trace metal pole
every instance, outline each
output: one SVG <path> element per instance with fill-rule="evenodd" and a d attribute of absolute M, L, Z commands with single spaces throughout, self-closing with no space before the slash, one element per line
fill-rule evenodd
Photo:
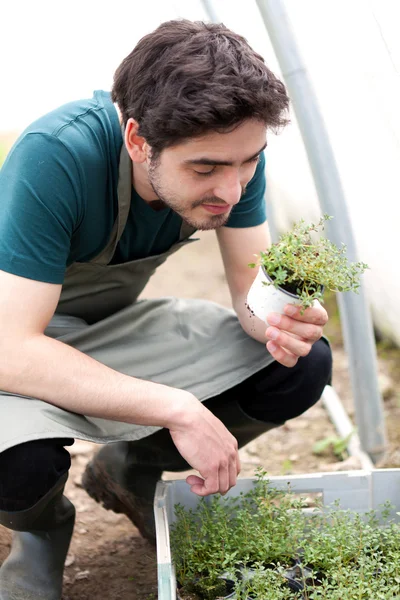
<path fill-rule="evenodd" d="M 374 466 L 369 455 L 362 450 L 360 440 L 358 434 L 354 430 L 354 426 L 346 412 L 340 399 L 333 387 L 327 385 L 324 389 L 321 399 L 338 434 L 342 438 L 350 437 L 347 447 L 349 455 L 358 459 L 361 469 L 368 471 L 374 470 Z"/>
<path fill-rule="evenodd" d="M 256 0 L 282 71 L 297 118 L 312 171 L 322 211 L 336 217 L 327 223 L 327 232 L 330 239 L 340 246 L 343 240 L 347 246 L 347 255 L 350 261 L 357 261 L 357 251 L 342 185 L 325 125 L 305 65 L 301 59 L 284 5 L 283 0 Z M 385 449 L 386 441 L 383 407 L 378 384 L 376 351 L 371 318 L 363 286 L 358 295 L 351 293 L 338 295 L 344 340 L 350 363 L 350 373 L 356 413 L 356 422 L 363 449 L 369 454 L 374 461 L 381 457 Z"/>

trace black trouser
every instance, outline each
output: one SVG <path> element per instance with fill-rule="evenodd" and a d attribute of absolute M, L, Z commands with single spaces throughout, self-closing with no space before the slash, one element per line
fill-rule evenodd
<path fill-rule="evenodd" d="M 320 339 L 313 347 L 309 355 L 300 359 L 294 367 L 288 369 L 276 362 L 253 375 L 238 385 L 203 403 L 211 410 L 216 403 L 238 401 L 245 413 L 254 418 L 279 425 L 289 419 L 299 416 L 318 401 L 326 384 L 330 382 L 332 366 L 331 350 L 324 341 Z M 0 454 L 0 510 L 9 511 L 23 510 L 32 506 L 51 489 L 62 475 L 69 470 L 71 463 L 70 455 L 64 447 L 73 444 L 75 440 L 62 438 L 38 440 L 24 443 L 13 447 Z"/>

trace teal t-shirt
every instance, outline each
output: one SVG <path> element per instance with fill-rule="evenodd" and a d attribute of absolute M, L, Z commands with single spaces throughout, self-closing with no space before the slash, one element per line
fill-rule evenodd
<path fill-rule="evenodd" d="M 107 244 L 117 213 L 117 193 L 119 158 L 122 142 L 121 130 L 117 114 L 108 92 L 96 91 L 92 98 L 66 104 L 44 116 L 27 128 L 13 146 L 0 172 L 0 269 L 24 277 L 49 283 L 62 283 L 67 266 L 74 262 L 86 262 L 95 257 Z M 132 200 L 128 221 L 112 262 L 121 263 L 162 253 L 167 250 L 178 240 L 182 219 L 168 207 L 156 212 L 132 189 Z M 264 196 L 265 190 L 265 159 L 262 155 L 253 178 L 247 187 L 246 193 L 232 211 L 227 227 L 248 227 L 260 224 L 266 220 Z"/>

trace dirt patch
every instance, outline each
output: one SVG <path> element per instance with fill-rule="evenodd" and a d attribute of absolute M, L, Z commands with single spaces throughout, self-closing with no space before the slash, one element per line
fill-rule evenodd
<path fill-rule="evenodd" d="M 66 492 L 77 508 L 77 521 L 65 572 L 63 600 L 148 600 L 157 598 L 156 552 L 154 548 L 142 538 L 127 518 L 104 510 L 89 497 L 80 486 L 80 479 L 85 466 L 97 447 L 93 444 L 78 441 L 72 448 L 72 466 Z M 323 456 L 313 455 L 314 442 L 336 433 L 323 408 L 319 403 L 302 416 L 275 430 L 268 432 L 241 450 L 242 476 L 252 476 L 256 467 L 261 465 L 272 475 L 349 469 L 360 467 L 352 458 L 342 463 L 330 452 Z M 144 296 L 149 297 L 168 295 L 205 298 L 231 306 L 215 235 L 211 232 L 200 235 L 201 241 L 191 245 L 175 255 L 162 267 L 147 287 Z M 387 348 L 382 349 L 379 365 L 381 381 L 384 392 L 388 427 L 391 443 L 383 465 L 399 467 L 400 415 L 399 397 L 396 391 L 400 380 L 399 367 L 399 350 Z M 333 317 L 328 331 L 334 343 L 334 385 L 348 410 L 352 415 L 351 396 L 347 359 L 341 344 L 335 305 L 329 307 Z M 0 564 L 9 552 L 11 536 L 10 532 L 0 526 Z M 174 474 L 166 473 L 165 478 L 185 478 L 187 473 Z"/>

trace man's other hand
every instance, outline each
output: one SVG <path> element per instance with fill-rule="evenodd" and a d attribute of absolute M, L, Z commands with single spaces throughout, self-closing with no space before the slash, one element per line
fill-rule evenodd
<path fill-rule="evenodd" d="M 290 304 L 286 305 L 284 310 L 285 314 L 271 313 L 267 315 L 267 323 L 269 326 L 266 331 L 266 336 L 268 340 L 266 346 L 271 355 L 281 364 L 288 367 L 293 367 L 297 362 L 299 357 L 303 357 L 308 355 L 313 344 L 320 339 L 323 333 L 323 328 L 329 319 L 326 311 L 317 300 L 314 306 L 306 309 L 301 315 L 301 308 Z"/>
<path fill-rule="evenodd" d="M 201 476 L 193 475 L 188 476 L 186 480 L 191 487 L 191 491 L 200 496 L 205 496 L 216 493 L 224 494 L 236 484 L 238 475 L 240 471 L 240 462 L 238 452 L 238 444 L 236 439 L 228 430 L 221 421 L 214 416 L 209 410 L 196 400 L 199 408 L 192 414 L 194 418 L 187 422 L 184 427 L 170 428 L 170 433 L 174 443 L 182 456 L 193 468 L 199 472 Z"/>

